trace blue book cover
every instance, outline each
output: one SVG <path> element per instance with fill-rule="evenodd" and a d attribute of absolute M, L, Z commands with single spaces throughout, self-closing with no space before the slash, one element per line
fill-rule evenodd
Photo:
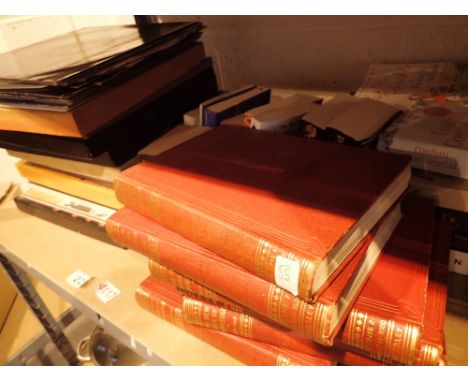
<path fill-rule="evenodd" d="M 208 107 L 212 105 L 216 104 L 228 99 L 244 93 L 256 88 L 256 85 L 250 85 L 242 88 L 220 94 L 209 99 L 199 104 L 199 116 L 200 124 L 204 126 L 204 110 Z"/>
<path fill-rule="evenodd" d="M 203 108 L 201 121 L 204 126 L 215 127 L 217 126 L 225 119 L 235 116 L 253 108 L 269 103 L 271 95 L 271 89 L 259 88 L 254 87 L 254 88 L 233 96 L 225 98 L 220 101 L 207 106 Z"/>

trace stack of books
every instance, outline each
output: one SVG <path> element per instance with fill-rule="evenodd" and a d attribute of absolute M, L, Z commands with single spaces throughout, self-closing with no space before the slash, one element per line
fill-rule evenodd
<path fill-rule="evenodd" d="M 322 99 L 315 96 L 303 94 L 289 94 L 283 98 L 283 96 L 271 96 L 271 89 L 259 87 L 254 85 L 250 85 L 232 91 L 226 92 L 202 102 L 197 109 L 192 110 L 184 115 L 184 125 L 192 126 L 215 127 L 221 125 L 239 126 L 289 134 L 296 134 L 304 124 L 302 117 L 322 103 Z"/>
<path fill-rule="evenodd" d="M 210 58 L 206 57 L 203 45 L 199 40 L 204 26 L 198 22 L 153 24 L 142 26 L 126 25 L 86 28 L 65 34 L 0 55 L 0 147 L 7 149 L 10 155 L 20 159 L 17 165 L 18 171 L 33 185 L 15 200 L 21 209 L 59 223 L 68 215 L 72 227 L 77 228 L 76 216 L 82 216 L 85 221 L 93 221 L 101 236 L 105 238 L 104 223 L 107 217 L 123 205 L 114 197 L 113 180 L 122 170 L 139 161 L 138 152 L 182 121 L 183 114 L 218 92 L 216 79 Z"/>
<path fill-rule="evenodd" d="M 468 109 L 466 108 L 468 99 L 468 75 L 467 66 L 450 63 L 426 63 L 424 64 L 391 64 L 371 66 L 365 79 L 356 95 L 361 98 L 384 101 L 401 109 L 404 113 L 380 135 L 378 146 L 380 150 L 404 153 L 412 156 L 412 171 L 411 188 L 413 192 L 436 199 L 437 208 L 436 215 L 441 219 L 449 220 L 452 224 L 452 244 L 449 265 L 450 272 L 449 283 L 449 306 L 455 313 L 460 312 L 465 315 L 468 310 L 468 226 L 468 155 L 467 133 Z"/>
<path fill-rule="evenodd" d="M 105 223 L 108 233 L 118 244 L 138 251 L 149 258 L 149 277 L 136 289 L 136 299 L 141 306 L 250 365 L 376 365 L 380 364 L 437 365 L 444 362 L 443 324 L 445 315 L 445 286 L 448 226 L 434 221 L 434 203 L 429 199 L 405 195 L 411 175 L 409 157 L 233 126 L 219 127 L 120 173 L 115 180 L 115 195 L 124 206 Z"/>
<path fill-rule="evenodd" d="M 198 108 L 199 112 L 198 120 L 201 126 L 215 127 L 219 125 L 222 121 L 239 115 L 252 108 L 262 105 L 268 104 L 270 101 L 271 89 L 258 87 L 254 85 L 250 85 L 232 91 L 223 93 L 215 97 L 209 99 L 201 103 Z"/>
<path fill-rule="evenodd" d="M 313 138 L 350 145 L 365 147 L 374 147 L 380 132 L 394 120 L 399 113 L 398 108 L 380 101 L 364 98 L 355 97 L 349 94 L 342 93 L 336 95 L 331 99 L 320 106 L 304 115 L 302 119 L 307 123 L 302 129 L 304 137 Z"/>

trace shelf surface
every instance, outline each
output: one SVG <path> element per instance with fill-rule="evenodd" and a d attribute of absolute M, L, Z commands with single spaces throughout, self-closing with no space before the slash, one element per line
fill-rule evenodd
<path fill-rule="evenodd" d="M 171 324 L 151 314 L 138 306 L 134 298 L 134 292 L 139 283 L 149 275 L 146 257 L 130 250 L 125 250 L 88 237 L 19 211 L 13 202 L 9 202 L 0 208 L 0 244 L 11 253 L 8 259 L 42 282 L 73 306 L 101 325 L 118 339 L 154 364 L 159 365 L 242 365 L 242 363 Z M 108 279 L 121 291 L 120 295 L 106 303 L 102 303 L 95 294 L 97 283 Z M 66 282 L 66 278 L 78 269 L 94 277 L 83 288 L 75 289 Z"/>

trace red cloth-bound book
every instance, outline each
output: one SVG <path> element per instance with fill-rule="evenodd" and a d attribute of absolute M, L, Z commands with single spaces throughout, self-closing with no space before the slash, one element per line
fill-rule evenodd
<path fill-rule="evenodd" d="M 436 221 L 432 247 L 431 261 L 429 273 L 429 279 L 427 287 L 427 296 L 425 300 L 421 340 L 415 353 L 415 359 L 408 359 L 409 364 L 417 366 L 440 366 L 447 363 L 445 351 L 444 330 L 445 315 L 447 296 L 447 284 L 448 262 L 450 247 L 450 224 L 446 221 Z M 349 351 L 346 354 L 346 358 L 343 363 L 353 365 L 369 365 L 369 357 Z M 390 357 L 382 357 L 382 353 L 376 353 L 371 355 L 381 360 L 380 364 L 395 363 Z M 371 277 L 369 280 L 369 287 L 376 287 L 377 281 Z M 387 289 L 391 291 L 394 284 L 388 284 Z M 394 356 L 403 353 L 399 352 L 389 352 Z M 376 267 L 377 270 L 380 265 L 380 260 Z M 386 318 L 382 317 L 387 324 Z M 407 344 L 409 346 L 411 342 Z"/>
<path fill-rule="evenodd" d="M 221 126 L 150 159 L 121 172 L 114 185 L 116 196 L 123 204 L 269 282 L 278 286 L 309 302 L 337 275 L 339 266 L 351 260 L 349 255 L 403 193 L 407 188 L 410 176 L 410 157 L 369 150 L 365 150 L 313 140 L 232 126 Z"/>
<path fill-rule="evenodd" d="M 191 324 L 240 336 L 252 339 L 313 356 L 330 359 L 331 360 L 335 359 L 339 361 L 340 357 L 334 353 L 339 353 L 339 351 L 317 344 L 310 340 L 300 336 L 278 325 L 268 323 L 248 313 L 240 311 L 234 311 L 221 306 L 215 302 L 211 303 L 206 301 L 201 297 L 194 296 L 190 297 L 184 296 L 181 309 L 183 314 L 184 321 Z"/>
<path fill-rule="evenodd" d="M 285 329 L 271 324 L 241 308 L 234 311 L 231 302 L 224 297 L 155 262 L 150 260 L 150 271 L 153 276 L 179 287 L 188 297 L 184 297 L 183 310 L 186 321 L 199 325 L 252 338 L 313 355 L 331 356 L 340 363 L 354 365 L 407 364 L 436 366 L 443 363 L 444 342 L 443 333 L 446 302 L 446 289 L 447 265 L 450 242 L 450 232 L 446 222 L 437 222 L 431 246 L 431 235 L 433 204 L 431 200 L 419 199 L 419 207 L 416 199 L 413 203 L 413 210 L 407 211 L 409 216 L 414 216 L 408 221 L 416 225 L 414 217 L 419 216 L 424 225 L 418 225 L 419 230 L 409 229 L 410 225 L 403 222 L 398 228 L 401 232 L 418 237 L 421 242 L 412 244 L 401 236 L 401 240 L 393 240 L 397 243 L 411 244 L 405 248 L 404 245 L 399 248 L 400 256 L 414 256 L 417 262 L 421 257 L 413 248 L 424 249 L 425 253 L 432 247 L 431 264 L 428 279 L 413 280 L 420 289 L 420 296 L 423 300 L 415 303 L 416 310 L 423 307 L 416 315 L 423 320 L 423 324 L 402 332 L 407 334 L 406 338 L 396 334 L 405 325 L 403 317 L 389 322 L 388 312 L 382 302 L 382 311 L 374 313 L 381 324 L 392 329 L 385 332 L 388 342 L 382 345 L 388 350 L 385 358 L 381 352 L 370 352 L 370 348 L 353 348 L 345 343 L 347 339 L 340 333 L 337 346 L 331 351 L 295 334 Z M 384 251 L 361 294 L 365 294 L 366 290 L 379 289 L 382 296 L 391 296 L 395 283 L 392 281 L 402 277 L 409 277 L 420 265 L 402 264 L 403 268 L 399 269 L 392 264 L 388 269 L 388 276 L 381 280 L 380 276 L 389 262 L 384 258 L 395 256 L 395 251 Z M 400 291 L 399 297 L 402 304 L 414 301 L 414 289 L 408 288 L 408 292 Z M 401 337 L 406 351 L 390 345 Z M 378 332 L 366 334 L 370 340 L 373 334 L 374 340 L 378 343 Z M 356 304 L 361 306 L 360 296 Z M 402 357 L 411 353 L 411 357 Z M 427 263 L 424 268 L 430 268 Z M 416 347 L 410 352 L 412 346 Z M 404 308 L 399 309 L 404 312 Z"/>
<path fill-rule="evenodd" d="M 429 333 L 433 333 L 431 321 L 441 330 L 440 319 L 445 316 L 445 297 L 443 292 L 434 290 L 440 284 L 432 279 L 430 283 L 429 261 L 439 257 L 448 256 L 448 251 L 441 247 L 448 241 L 447 236 L 437 227 L 434 231 L 434 203 L 431 199 L 415 198 L 407 215 L 412 214 L 414 219 L 402 219 L 402 228 L 409 237 L 419 238 L 419 245 L 413 245 L 404 240 L 389 246 L 385 250 L 355 303 L 351 312 L 342 330 L 337 338 L 337 342 L 352 349 L 362 351 L 385 363 L 412 364 L 425 357 L 419 353 L 429 352 L 421 342 L 423 337 L 429 340 Z M 432 270 L 431 278 L 439 277 Z M 426 363 L 422 359 L 421 364 Z"/>
<path fill-rule="evenodd" d="M 135 293 L 136 300 L 140 306 L 158 316 L 178 326 L 184 330 L 230 355 L 239 360 L 247 365 L 260 366 L 329 366 L 334 364 L 334 362 L 324 358 L 316 357 L 277 347 L 269 344 L 222 332 L 199 327 L 184 322 L 181 308 L 182 304 L 182 296 L 174 287 L 149 277 L 140 284 Z"/>
<path fill-rule="evenodd" d="M 398 223 L 401 215 L 399 204 L 392 208 L 370 233 L 363 239 L 350 256 L 351 260 L 314 303 L 308 303 L 279 287 L 252 274 L 173 232 L 127 208 L 119 210 L 106 222 L 106 228 L 111 238 L 121 245 L 137 250 L 169 268 L 200 284 L 208 287 L 237 303 L 308 338 L 330 347 L 338 330 L 352 306 L 354 300 L 364 284 L 384 245 Z"/>
<path fill-rule="evenodd" d="M 310 355 L 334 360 L 344 365 L 365 366 L 392 365 L 400 365 L 397 361 L 388 358 L 385 360 L 377 354 L 371 354 L 361 350 L 357 353 L 345 345 L 338 344 L 332 348 L 322 346 L 279 326 L 273 325 L 245 309 L 234 306 L 224 297 L 178 274 L 173 271 L 150 260 L 151 274 L 158 279 L 176 286 L 181 293 L 191 297 L 184 296 L 182 307 L 185 322 L 246 337 Z M 446 300 L 446 284 L 443 279 L 447 272 L 447 267 L 436 267 L 432 264 L 424 315 L 424 330 L 417 351 L 417 358 L 409 361 L 416 366 L 439 366 L 444 364 L 444 316 Z"/>

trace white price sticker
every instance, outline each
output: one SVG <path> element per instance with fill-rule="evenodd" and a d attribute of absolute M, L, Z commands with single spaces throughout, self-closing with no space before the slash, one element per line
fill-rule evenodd
<path fill-rule="evenodd" d="M 66 282 L 75 288 L 79 289 L 80 288 L 88 282 L 92 277 L 84 272 L 80 269 L 77 269 L 77 270 L 67 277 Z"/>
<path fill-rule="evenodd" d="M 119 289 L 110 282 L 111 281 L 105 280 L 107 281 L 100 282 L 97 287 L 96 290 L 96 294 L 99 299 L 104 303 L 106 303 L 110 301 L 116 297 L 121 293 Z"/>
<path fill-rule="evenodd" d="M 451 250 L 450 252 L 449 265 L 449 271 L 463 275 L 468 275 L 468 253 L 463 252 L 455 250 Z"/>
<path fill-rule="evenodd" d="M 277 256 L 275 263 L 275 283 L 280 287 L 288 291 L 295 296 L 299 295 L 298 294 L 299 270 L 299 262 L 281 256 Z"/>

